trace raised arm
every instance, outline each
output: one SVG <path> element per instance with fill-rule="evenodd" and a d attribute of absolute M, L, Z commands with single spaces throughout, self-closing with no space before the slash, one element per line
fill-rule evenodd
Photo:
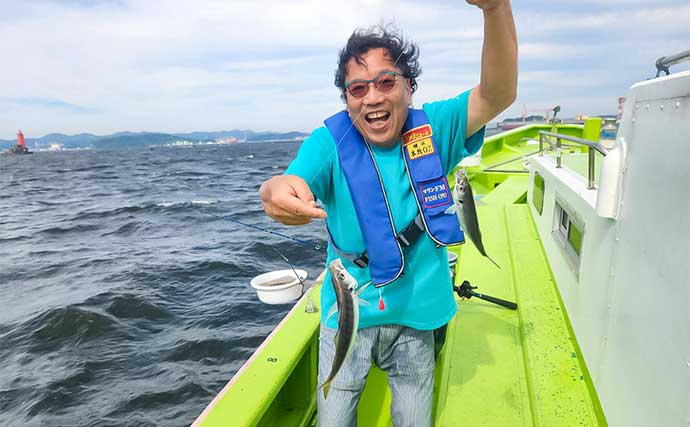
<path fill-rule="evenodd" d="M 480 83 L 470 93 L 468 104 L 468 112 L 466 137 L 471 136 L 514 102 L 517 92 L 517 36 L 509 0 L 467 0 L 467 2 L 482 9 L 484 17 L 484 37 L 482 54 Z"/>

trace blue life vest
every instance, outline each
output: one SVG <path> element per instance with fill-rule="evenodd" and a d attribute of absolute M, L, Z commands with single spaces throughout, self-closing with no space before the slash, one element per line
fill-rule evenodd
<path fill-rule="evenodd" d="M 365 245 L 372 282 L 378 287 L 391 283 L 403 273 L 405 263 L 401 242 L 396 232 L 381 177 L 370 147 L 354 126 L 347 112 L 342 111 L 325 120 L 325 124 L 334 138 L 340 162 L 348 184 Z M 439 247 L 464 243 L 464 236 L 456 215 L 444 213 L 454 203 L 433 138 L 433 131 L 423 110 L 409 109 L 407 119 L 402 131 L 402 141 L 401 148 L 410 182 L 426 233 Z M 331 240 L 337 253 L 337 245 Z"/>

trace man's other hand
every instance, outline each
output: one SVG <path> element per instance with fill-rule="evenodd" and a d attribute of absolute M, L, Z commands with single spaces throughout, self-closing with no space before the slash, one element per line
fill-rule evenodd
<path fill-rule="evenodd" d="M 295 175 L 280 175 L 271 178 L 263 183 L 260 189 L 260 194 L 265 212 L 272 218 L 286 225 L 303 225 L 309 223 L 312 219 L 317 218 L 326 219 L 326 213 L 323 209 L 317 208 L 313 195 L 307 183 L 301 178 Z"/>

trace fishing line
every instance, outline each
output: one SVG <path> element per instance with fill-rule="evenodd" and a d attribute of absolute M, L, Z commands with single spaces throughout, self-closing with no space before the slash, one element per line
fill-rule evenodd
<path fill-rule="evenodd" d="M 283 258 L 290 267 L 295 275 L 296 278 L 298 279 L 304 290 L 305 286 L 305 285 L 300 276 L 297 272 L 292 264 L 288 259 L 288 258 L 281 253 L 277 248 L 273 247 L 272 249 L 281 257 Z"/>
<path fill-rule="evenodd" d="M 237 224 L 282 237 L 293 241 L 297 243 L 302 245 L 311 247 L 316 250 L 323 250 L 324 246 L 320 244 L 306 240 L 296 238 L 285 234 L 270 230 L 265 228 L 250 224 L 245 223 L 231 218 L 227 216 L 221 216 L 208 212 L 203 212 L 203 213 L 220 219 L 224 219 Z"/>
<path fill-rule="evenodd" d="M 283 258 L 290 267 L 302 286 L 302 291 L 304 294 L 306 290 L 306 286 L 300 276 L 297 272 L 292 264 L 285 255 L 284 255 L 275 247 L 271 248 L 281 257 Z M 305 312 L 309 313 L 313 313 L 318 312 L 318 308 L 314 304 L 311 298 L 311 293 L 308 296 L 307 304 L 305 307 Z"/>
<path fill-rule="evenodd" d="M 298 280 L 299 280 L 304 288 L 304 284 L 302 280 L 296 271 L 292 264 L 285 255 L 282 254 L 277 248 L 273 247 L 272 249 L 282 258 L 283 258 L 290 267 Z"/>

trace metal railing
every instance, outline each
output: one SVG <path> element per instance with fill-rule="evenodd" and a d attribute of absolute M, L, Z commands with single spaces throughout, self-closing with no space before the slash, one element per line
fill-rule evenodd
<path fill-rule="evenodd" d="M 539 153 L 539 151 L 533 151 L 535 152 L 523 153 L 518 155 L 507 160 L 488 166 L 483 169 L 483 172 L 506 173 L 522 173 L 526 174 L 530 172 L 528 170 L 512 169 L 495 169 L 501 166 L 511 163 L 517 160 Z M 534 138 L 528 137 L 523 137 L 518 141 L 518 145 L 523 142 L 530 140 Z"/>
<path fill-rule="evenodd" d="M 539 156 L 543 156 L 544 146 L 544 142 L 546 141 L 550 147 L 556 146 L 556 168 L 561 168 L 562 147 L 565 145 L 560 141 L 564 140 L 587 146 L 588 148 L 588 189 L 595 189 L 594 182 L 595 154 L 595 150 L 604 156 L 606 156 L 607 152 L 606 148 L 600 143 L 567 135 L 544 131 L 539 131 Z M 549 137 L 555 139 L 555 144 L 549 140 Z"/>
<path fill-rule="evenodd" d="M 684 51 L 673 55 L 661 57 L 656 61 L 656 66 L 657 70 L 656 77 L 659 77 L 663 71 L 668 76 L 670 73 L 669 68 L 670 66 L 690 60 L 690 50 L 686 50 Z"/>

